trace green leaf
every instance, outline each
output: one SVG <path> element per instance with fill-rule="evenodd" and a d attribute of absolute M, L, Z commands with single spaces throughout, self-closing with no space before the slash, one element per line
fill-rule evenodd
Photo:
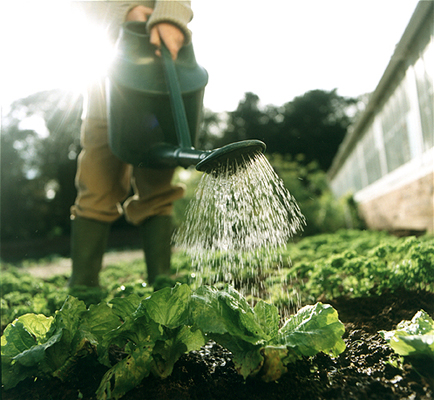
<path fill-rule="evenodd" d="M 434 359 L 434 320 L 423 310 L 419 310 L 414 316 L 411 321 L 402 321 L 397 325 L 397 329 L 392 331 L 381 331 L 379 332 L 392 348 L 394 351 L 402 356 L 415 356 L 417 357 L 426 356 Z"/>
<path fill-rule="evenodd" d="M 240 375 L 245 379 L 249 376 L 255 376 L 259 372 L 263 365 L 264 359 L 262 355 L 258 346 L 252 346 L 245 347 L 244 350 L 235 352 L 233 356 L 233 360 L 235 368 Z"/>
<path fill-rule="evenodd" d="M 258 302 L 253 310 L 242 296 L 230 286 L 221 291 L 211 287 L 201 287 L 192 296 L 192 319 L 195 323 L 195 327 L 201 330 L 233 353 L 235 366 L 237 370 L 243 377 L 259 375 L 266 381 L 277 380 L 286 370 L 286 365 L 303 356 L 312 356 L 321 351 L 335 355 L 340 354 L 345 348 L 345 344 L 342 338 L 345 328 L 338 318 L 337 312 L 330 306 L 319 303 L 314 306 L 304 307 L 279 330 L 279 316 L 277 308 L 264 302 Z"/>
<path fill-rule="evenodd" d="M 68 332 L 72 332 L 76 330 L 80 324 L 82 315 L 87 311 L 86 306 L 84 302 L 72 296 L 68 296 L 60 310 L 56 311 L 55 318 L 54 322 L 65 327 Z"/>
<path fill-rule="evenodd" d="M 35 345 L 28 349 L 15 356 L 13 359 L 16 362 L 18 362 L 22 365 L 28 367 L 38 366 L 39 369 L 43 369 L 42 367 L 47 361 L 45 358 L 47 349 L 60 341 L 62 337 L 62 332 L 58 332 L 48 339 L 48 340 L 41 344 Z M 43 368 L 48 370 L 51 368 Z"/>
<path fill-rule="evenodd" d="M 3 379 L 8 387 L 15 385 L 21 380 L 28 376 L 55 376 L 62 380 L 68 376 L 70 368 L 74 366 L 78 359 L 94 351 L 105 333 L 117 327 L 120 322 L 118 317 L 113 314 L 111 308 L 104 304 L 93 306 L 88 310 L 83 302 L 73 297 L 68 297 L 61 309 L 52 317 L 48 318 L 42 315 L 27 314 L 21 317 L 7 327 L 2 338 L 2 355 Z"/>
<path fill-rule="evenodd" d="M 277 307 L 276 307 L 261 300 L 255 305 L 254 310 L 255 316 L 257 321 L 261 327 L 263 332 L 266 336 L 267 340 L 270 340 L 277 335 L 279 327 L 280 318 Z"/>
<path fill-rule="evenodd" d="M 255 345 L 239 337 L 231 335 L 227 333 L 223 335 L 215 334 L 210 335 L 214 340 L 233 354 L 233 360 L 236 370 L 244 379 L 250 376 L 255 376 L 259 371 L 261 369 L 264 362 L 264 358 L 261 353 L 261 345 Z"/>
<path fill-rule="evenodd" d="M 122 348 L 128 343 L 131 343 L 136 346 L 139 346 L 143 343 L 150 342 L 154 342 L 159 339 L 165 339 L 164 332 L 161 326 L 154 321 L 145 313 L 137 318 L 129 318 L 121 325 L 115 329 L 106 333 L 103 338 L 103 341 L 100 347 L 99 354 L 99 361 L 106 366 L 111 366 L 108 351 L 111 345 L 116 345 Z"/>
<path fill-rule="evenodd" d="M 69 360 L 74 360 L 80 353 L 85 348 L 84 354 L 88 354 L 97 344 L 95 337 L 91 334 L 81 329 L 81 325 L 87 312 L 85 303 L 69 295 L 60 310 L 56 312 L 50 330 L 46 336 L 55 336 L 60 335 L 60 339 L 50 347 L 47 347 L 45 357 L 47 363 L 52 374 L 62 379 L 67 375 L 68 371 L 64 365 L 72 365 Z"/>
<path fill-rule="evenodd" d="M 82 315 L 83 319 L 79 329 L 95 336 L 98 342 L 102 341 L 102 337 L 111 330 L 115 329 L 121 325 L 121 322 L 119 318 L 108 305 L 104 303 L 101 303 L 97 305 L 91 305 L 86 313 Z"/>
<path fill-rule="evenodd" d="M 195 327 L 200 329 L 233 354 L 233 360 L 236 369 L 244 378 L 256 375 L 265 361 L 260 349 L 265 343 L 277 334 L 279 319 L 277 308 L 261 301 L 252 309 L 244 298 L 236 290 L 229 286 L 220 291 L 213 287 L 203 286 L 192 295 L 192 303 L 191 312 Z"/>
<path fill-rule="evenodd" d="M 190 288 L 186 285 L 177 284 L 173 289 L 166 288 L 154 293 L 148 298 L 142 301 L 134 311 L 134 301 L 120 299 L 112 303 L 116 308 L 115 314 L 122 316 L 125 321 L 122 325 L 104 335 L 103 352 L 99 360 L 110 367 L 107 350 L 111 344 L 115 344 L 123 348 L 125 352 L 129 354 L 126 358 L 112 367 L 105 375 L 98 391 L 98 399 L 118 398 L 134 387 L 151 371 L 156 375 L 164 378 L 171 374 L 174 364 L 182 354 L 199 348 L 205 344 L 204 334 L 199 330 L 193 331 L 186 325 L 189 315 L 189 306 L 191 294 Z M 143 343 L 147 344 L 144 349 Z"/>
<path fill-rule="evenodd" d="M 337 312 L 334 308 L 327 304 L 317 303 L 318 304 L 306 306 L 299 310 L 297 314 L 288 319 L 279 332 L 279 336 L 276 344 L 286 346 L 292 349 L 298 356 L 313 356 L 319 352 L 330 353 L 336 356 L 345 350 L 345 345 L 342 336 L 345 331 L 343 324 L 339 321 Z"/>
<path fill-rule="evenodd" d="M 133 293 L 127 297 L 123 298 L 114 298 L 108 303 L 112 305 L 112 310 L 114 314 L 118 316 L 123 321 L 125 321 L 127 317 L 131 317 L 132 315 L 137 309 L 141 301 L 141 299 L 138 295 Z"/>
<path fill-rule="evenodd" d="M 104 337 L 111 332 L 118 328 L 121 324 L 121 320 L 109 306 L 103 302 L 97 305 L 91 305 L 86 313 L 83 314 L 80 329 L 77 334 L 80 341 L 77 344 L 75 349 L 76 354 L 83 353 L 86 349 L 90 351 L 89 344 L 95 348 L 96 346 L 100 361 L 110 367 L 109 358 L 108 347 L 104 345 Z M 70 361 L 74 361 L 72 357 Z M 58 373 L 61 373 L 60 368 Z"/>
<path fill-rule="evenodd" d="M 252 344 L 257 344 L 264 341 L 264 333 L 261 326 L 257 321 L 253 310 L 248 304 L 246 300 L 234 289 L 230 286 L 226 286 L 225 290 L 220 291 L 213 287 L 203 286 L 198 289 L 192 296 L 191 311 L 191 317 L 196 327 L 204 331 L 202 332 L 222 335 L 227 333 L 234 337 L 238 337 Z"/>
<path fill-rule="evenodd" d="M 6 328 L 5 334 L 2 338 L 2 345 L 5 355 L 11 356 L 16 353 L 11 359 L 7 357 L 3 361 L 7 366 L 3 375 L 13 373 L 18 376 L 11 381 L 17 383 L 17 379 L 21 380 L 23 376 L 32 374 L 39 375 L 55 374 L 58 369 L 64 367 L 67 360 L 84 346 L 83 337 L 76 335 L 79 325 L 81 316 L 86 310 L 85 304 L 70 296 L 60 311 L 56 312 L 55 317 L 48 318 L 42 315 L 27 314 L 21 317 Z M 75 336 L 75 345 L 71 344 Z M 8 381 L 7 375 L 3 378 Z"/>
<path fill-rule="evenodd" d="M 142 301 L 136 312 L 138 316 L 143 312 L 143 308 L 147 310 L 148 315 L 156 322 L 169 328 L 175 328 L 186 323 L 189 315 L 189 308 L 190 304 L 191 290 L 187 284 L 181 284 L 177 283 L 173 288 L 164 288 L 154 293 L 148 298 Z"/>
<path fill-rule="evenodd" d="M 2 382 L 6 389 L 14 387 L 22 380 L 35 374 L 40 366 L 45 363 L 44 356 L 45 349 L 60 340 L 61 334 L 47 340 L 46 336 L 52 324 L 53 317 L 47 317 L 43 315 L 27 314 L 18 318 L 12 323 L 7 326 L 1 339 Z"/>
<path fill-rule="evenodd" d="M 202 286 L 196 290 L 192 296 L 191 311 L 191 317 L 195 325 L 203 331 L 207 333 L 214 333 L 223 334 L 229 331 L 225 322 L 226 318 L 223 314 L 227 309 L 221 309 L 219 304 L 218 291 L 216 288 L 206 286 Z"/>
<path fill-rule="evenodd" d="M 162 378 L 166 378 L 172 373 L 174 365 L 179 358 L 184 354 L 194 350 L 198 350 L 201 346 L 205 345 L 205 338 L 203 334 L 200 330 L 193 331 L 187 326 L 183 326 L 173 330 L 166 330 L 167 339 L 163 341 L 161 340 L 157 341 L 153 352 L 154 362 L 154 366 L 153 370 L 154 374 Z"/>
<path fill-rule="evenodd" d="M 114 399 L 115 400 L 121 398 L 126 393 L 138 385 L 143 379 L 149 375 L 153 359 L 152 355 L 153 343 L 149 343 L 136 348 L 132 353 L 107 371 L 103 377 L 96 393 L 98 400 Z"/>
<path fill-rule="evenodd" d="M 1 338 L 1 353 L 2 357 L 13 357 L 28 349 L 34 345 L 37 344 L 43 343 L 45 337 L 51 326 L 54 317 L 47 317 L 41 314 L 25 314 L 15 320 L 5 328 L 3 335 Z"/>

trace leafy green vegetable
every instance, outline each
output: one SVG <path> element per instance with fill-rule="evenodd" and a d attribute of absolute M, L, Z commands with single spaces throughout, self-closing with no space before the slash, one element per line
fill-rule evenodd
<path fill-rule="evenodd" d="M 27 377 L 56 376 L 64 380 L 68 379 L 71 369 L 80 357 L 96 354 L 100 362 L 110 368 L 99 389 L 99 398 L 121 396 L 149 373 L 163 378 L 171 374 L 174 365 L 181 355 L 198 348 L 211 337 L 232 352 L 236 368 L 243 377 L 255 376 L 266 381 L 277 380 L 289 363 L 320 351 L 336 355 L 344 349 L 342 338 L 343 328 L 335 311 L 328 305 L 318 304 L 302 309 L 280 328 L 277 305 L 296 305 L 300 298 L 304 304 L 313 304 L 320 295 L 329 298 L 339 295 L 361 296 L 400 288 L 434 290 L 434 243 L 431 236 L 398 238 L 383 232 L 347 230 L 335 233 L 307 237 L 274 254 L 272 260 L 269 254 L 239 255 L 239 262 L 252 267 L 239 269 L 236 282 L 242 285 L 262 281 L 261 296 L 269 298 L 273 305 L 256 298 L 253 289 L 247 300 L 231 287 L 224 287 L 214 269 L 210 270 L 218 288 L 200 287 L 191 273 L 191 259 L 181 254 L 175 254 L 172 272 L 179 271 L 183 282 L 192 282 L 192 289 L 184 284 L 154 292 L 142 280 L 143 260 L 109 266 L 101 272 L 101 282 L 107 289 L 103 303 L 87 307 L 89 302 L 102 294 L 87 292 L 85 304 L 67 294 L 65 275 L 44 280 L 30 276 L 24 269 L 2 264 L 1 318 L 4 331 L 1 341 L 3 382 L 9 389 Z M 396 351 L 412 355 L 433 353 L 431 320 L 422 316 L 417 321 L 418 328 L 427 327 L 424 331 L 405 331 L 399 326 L 389 341 L 398 347 Z M 256 303 L 255 308 L 249 305 L 250 299 Z M 282 290 L 283 283 L 288 290 Z"/>
<path fill-rule="evenodd" d="M 119 320 L 111 312 L 110 308 L 103 304 L 86 309 L 84 303 L 72 297 L 68 297 L 63 306 L 53 317 L 46 317 L 42 315 L 27 314 L 18 318 L 11 324 L 7 326 L 1 339 L 2 371 L 2 380 L 6 389 L 13 387 L 22 380 L 31 376 L 54 376 L 63 380 L 67 375 L 70 367 L 75 363 L 77 358 L 95 351 L 98 342 L 107 331 L 112 329 L 119 324 Z"/>
<path fill-rule="evenodd" d="M 54 344 L 46 340 L 46 335 L 50 328 L 53 318 L 42 315 L 28 314 L 18 318 L 11 324 L 7 326 L 1 339 L 2 382 L 6 389 L 13 387 L 28 376 L 32 376 L 44 360 L 44 352 L 47 347 Z M 60 339 L 58 336 L 51 340 L 56 341 Z"/>
<path fill-rule="evenodd" d="M 201 331 L 197 331 L 193 332 L 188 326 L 183 326 L 172 330 L 166 331 L 166 340 L 157 340 L 153 353 L 154 361 L 152 372 L 157 376 L 164 378 L 168 377 L 172 373 L 175 362 L 184 354 L 194 350 L 197 350 L 205 344 L 204 336 Z"/>
<path fill-rule="evenodd" d="M 311 302 L 322 296 L 329 298 L 345 295 L 353 297 L 380 294 L 387 290 L 392 291 L 402 288 L 409 290 L 434 290 L 434 242 L 430 236 L 398 238 L 383 232 L 344 230 L 332 235 L 326 234 L 305 238 L 295 245 L 289 245 L 286 252 L 293 262 L 288 271 L 288 279 L 294 282 L 304 283 L 300 294 L 304 302 Z"/>
<path fill-rule="evenodd" d="M 98 400 L 115 399 L 119 399 L 127 392 L 139 384 L 149 373 L 153 359 L 152 356 L 152 351 L 153 347 L 150 342 L 135 349 L 125 358 L 116 364 L 104 375 L 96 393 Z"/>
<path fill-rule="evenodd" d="M 411 321 L 402 321 L 397 325 L 397 329 L 392 331 L 380 331 L 381 336 L 385 339 L 395 352 L 402 356 L 423 357 L 429 357 L 434 359 L 434 320 L 423 310 L 419 310 L 414 316 Z"/>
<path fill-rule="evenodd" d="M 2 328 L 20 316 L 30 313 L 37 314 L 54 315 L 55 311 L 60 309 L 68 295 L 64 279 L 60 286 L 57 285 L 61 279 L 52 278 L 50 281 L 44 281 L 40 279 L 36 279 L 19 269 L 1 264 L 1 306 L 0 311 Z"/>
<path fill-rule="evenodd" d="M 177 284 L 174 288 L 165 288 L 153 294 L 139 303 L 134 310 L 138 298 L 133 295 L 126 298 L 117 298 L 112 301 L 115 313 L 125 322 L 104 336 L 101 351 L 100 361 L 111 368 L 104 376 L 97 392 L 98 400 L 111 398 L 117 399 L 136 386 L 140 381 L 151 373 L 162 378 L 169 376 L 172 372 L 174 365 L 181 355 L 187 352 L 198 349 L 205 344 L 204 336 L 201 331 L 193 332 L 187 324 L 189 317 L 189 307 L 191 295 L 191 290 L 188 285 Z M 109 359 L 109 350 L 112 345 L 118 346 L 125 352 L 126 356 L 122 361 L 111 366 Z"/>
<path fill-rule="evenodd" d="M 138 307 L 141 301 L 141 298 L 135 294 L 131 294 L 127 297 L 116 297 L 110 301 L 112 308 L 113 313 L 119 317 L 123 321 L 134 313 Z"/>
<path fill-rule="evenodd" d="M 312 356 L 320 352 L 329 352 L 336 356 L 345 351 L 345 344 L 341 337 L 345 331 L 343 324 L 339 321 L 337 312 L 334 308 L 327 304 L 318 303 L 312 306 L 306 306 L 299 310 L 297 314 L 291 317 L 279 331 L 278 342 L 293 349 L 298 356 Z"/>
<path fill-rule="evenodd" d="M 220 291 L 214 287 L 204 286 L 198 289 L 192 297 L 191 315 L 196 327 L 207 333 L 223 334 L 227 333 L 232 336 L 236 336 L 249 343 L 255 344 L 263 342 L 265 334 L 252 309 L 244 298 L 231 286 L 226 286 L 224 290 Z"/>
<path fill-rule="evenodd" d="M 303 356 L 311 356 L 322 350 L 337 355 L 346 348 L 341 338 L 343 329 L 336 312 L 331 306 L 320 304 L 304 307 L 279 330 L 279 315 L 276 307 L 260 300 L 253 309 L 243 296 L 229 285 L 224 290 L 203 286 L 193 293 L 188 285 L 177 284 L 172 288 L 165 288 L 142 300 L 134 294 L 124 298 L 114 298 L 109 305 L 102 303 L 86 308 L 84 302 L 69 296 L 61 310 L 52 317 L 29 314 L 20 317 L 7 327 L 2 338 L 2 352 L 3 382 L 7 390 L 27 377 L 36 376 L 53 376 L 66 379 L 71 368 L 79 358 L 96 352 L 100 362 L 109 367 L 97 391 L 98 400 L 120 398 L 150 374 L 163 378 L 170 375 L 177 360 L 185 353 L 198 349 L 206 343 L 206 337 L 212 338 L 232 352 L 237 370 L 243 377 L 259 375 L 265 381 L 277 380 L 286 370 L 286 365 Z M 121 361 L 111 364 L 110 351 L 115 348 L 123 353 Z"/>
<path fill-rule="evenodd" d="M 338 319 L 337 312 L 331 306 L 318 303 L 314 306 L 307 306 L 303 308 L 286 322 L 280 330 L 277 308 L 261 301 L 252 309 L 242 296 L 232 288 L 228 287 L 221 291 L 208 287 L 201 287 L 192 296 L 191 313 L 195 328 L 200 329 L 210 337 L 233 353 L 235 366 L 237 370 L 243 377 L 259 375 L 265 381 L 277 380 L 286 370 L 286 365 L 304 356 L 312 356 L 321 351 L 337 355 L 344 351 L 345 345 L 341 337 L 345 330 L 343 325 Z"/>
<path fill-rule="evenodd" d="M 264 333 L 266 338 L 271 338 L 277 336 L 279 326 L 280 318 L 277 307 L 274 306 L 263 301 L 259 301 L 254 308 L 254 312 L 257 318 L 257 321 L 261 327 Z"/>
<path fill-rule="evenodd" d="M 342 295 L 354 297 L 381 293 L 402 288 L 409 290 L 434 290 L 434 242 L 431 234 L 417 237 L 398 238 L 385 232 L 361 230 L 342 230 L 332 234 L 324 234 L 308 237 L 270 254 L 265 251 L 254 254 L 239 254 L 236 262 L 250 267 L 237 270 L 236 282 L 246 290 L 246 298 L 257 300 L 257 286 L 254 282 L 262 282 L 261 296 L 277 306 L 294 307 L 300 302 L 304 304 L 314 304 L 318 298 L 331 298 Z M 2 329 L 18 317 L 27 313 L 52 315 L 61 308 L 68 294 L 66 286 L 67 276 L 59 275 L 47 280 L 33 277 L 24 269 L 1 263 L 2 284 L 0 313 Z M 99 292 L 88 288 L 86 292 L 69 293 L 89 304 L 125 297 L 135 293 L 139 301 L 152 294 L 155 289 L 143 282 L 144 260 L 139 257 L 133 261 L 110 264 L 101 271 L 101 283 L 107 290 Z M 177 273 L 177 281 L 190 283 L 193 289 L 199 285 L 198 274 L 192 276 L 192 262 L 190 257 L 178 252 L 174 254 L 171 273 Z M 201 282 L 215 282 L 220 289 L 224 286 L 218 282 L 224 279 L 223 274 L 216 267 L 211 267 L 201 272 Z M 218 265 L 220 261 L 215 259 L 212 265 Z M 27 263 L 25 267 L 34 265 Z"/>
<path fill-rule="evenodd" d="M 142 302 L 137 311 L 138 315 L 143 307 L 146 310 L 151 318 L 158 323 L 169 328 L 175 328 L 185 323 L 188 318 L 189 305 L 191 294 L 191 288 L 187 285 L 176 284 L 173 288 L 165 288 L 156 292 Z"/>

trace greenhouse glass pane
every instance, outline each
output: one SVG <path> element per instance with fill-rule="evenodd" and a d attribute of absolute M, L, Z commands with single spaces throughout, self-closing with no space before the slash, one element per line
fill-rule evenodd
<path fill-rule="evenodd" d="M 373 129 L 367 132 L 363 139 L 363 144 L 362 142 L 363 150 L 363 154 L 366 166 L 367 177 L 368 179 L 368 184 L 370 184 L 381 178 L 381 168 L 379 150 L 376 146 Z"/>
<path fill-rule="evenodd" d="M 420 113 L 424 146 L 424 152 L 434 146 L 434 92 L 433 85 L 434 53 L 434 47 L 432 43 L 426 47 L 426 49 L 423 55 L 415 65 L 416 81 Z"/>
<path fill-rule="evenodd" d="M 409 111 L 409 102 L 404 87 L 404 81 L 400 84 L 384 106 L 379 116 L 381 120 L 382 126 L 387 165 L 388 173 L 409 161 L 411 157 L 407 123 L 406 119 Z"/>
<path fill-rule="evenodd" d="M 353 161 L 353 170 L 352 179 L 355 190 L 355 191 L 359 191 L 363 188 L 362 177 L 361 169 L 357 154 L 354 154 Z"/>

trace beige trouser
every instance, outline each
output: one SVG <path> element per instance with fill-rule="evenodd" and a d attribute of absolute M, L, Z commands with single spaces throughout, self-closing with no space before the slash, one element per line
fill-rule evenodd
<path fill-rule="evenodd" d="M 124 213 L 127 220 L 135 225 L 139 225 L 146 219 L 155 215 L 171 215 L 173 207 L 173 202 L 183 196 L 185 190 L 182 185 L 172 185 L 171 181 L 174 173 L 174 169 L 158 169 L 136 168 L 120 160 L 112 153 L 108 143 L 108 134 L 105 105 L 104 86 L 103 82 L 99 82 L 90 88 L 81 131 L 81 142 L 82 150 L 79 156 L 76 178 L 76 185 L 78 193 L 75 203 L 71 208 L 71 218 L 78 216 L 105 222 L 113 222 Z M 127 199 L 131 188 L 135 191 L 133 195 Z"/>

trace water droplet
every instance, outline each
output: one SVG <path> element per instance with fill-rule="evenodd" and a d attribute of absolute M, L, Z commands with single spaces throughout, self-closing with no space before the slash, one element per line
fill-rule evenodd
<path fill-rule="evenodd" d="M 238 286 L 247 279 L 256 296 L 260 296 L 262 279 L 257 278 L 272 265 L 280 268 L 281 262 L 277 250 L 287 245 L 288 240 L 303 229 L 305 219 L 294 199 L 262 153 L 258 153 L 247 157 L 232 168 L 223 165 L 211 173 L 202 175 L 194 196 L 187 208 L 184 222 L 174 234 L 174 244 L 191 256 L 192 263 L 196 268 L 197 284 L 213 284 L 223 281 Z"/>

